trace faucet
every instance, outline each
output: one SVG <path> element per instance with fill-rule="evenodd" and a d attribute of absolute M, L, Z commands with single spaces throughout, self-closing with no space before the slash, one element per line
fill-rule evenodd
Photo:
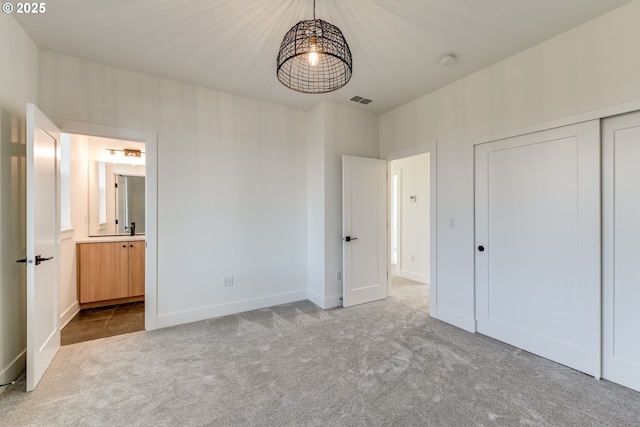
<path fill-rule="evenodd" d="M 134 236 L 135 234 L 135 222 L 131 222 L 130 229 L 131 236 Z"/>

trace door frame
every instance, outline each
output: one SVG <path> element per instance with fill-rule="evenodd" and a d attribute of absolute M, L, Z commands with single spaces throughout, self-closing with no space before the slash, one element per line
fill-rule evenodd
<path fill-rule="evenodd" d="M 391 189 L 391 161 L 428 153 L 430 154 L 430 259 L 430 275 L 429 292 L 430 306 L 429 313 L 431 317 L 438 318 L 437 307 L 438 309 L 437 298 L 437 139 L 430 142 L 403 149 L 392 151 L 380 157 L 387 161 L 387 192 L 389 201 Z M 387 263 L 388 261 L 387 271 L 391 269 L 390 245 L 387 243 Z M 390 218 L 390 203 L 387 203 L 387 217 Z M 388 290 L 390 287 L 391 279 L 389 276 L 387 282 Z M 391 231 L 389 226 L 387 232 L 389 240 Z"/>
<path fill-rule="evenodd" d="M 397 227 L 397 237 L 396 235 L 397 242 L 396 269 L 394 270 L 389 269 L 389 272 L 399 276 L 401 271 L 402 249 L 402 223 L 401 219 L 402 215 L 402 210 L 401 195 L 402 183 L 402 169 L 397 174 L 393 174 L 391 170 L 391 159 L 388 163 L 389 175 L 388 179 L 389 193 L 388 197 L 389 203 L 389 232 L 388 245 L 391 252 L 391 246 L 393 230 L 393 223 L 391 213 L 393 202 L 394 204 L 393 196 L 395 196 L 395 202 L 397 205 L 397 215 L 394 219 Z M 392 186 L 394 176 L 397 176 L 398 190 L 394 195 Z M 391 261 L 391 253 L 389 253 L 389 266 L 393 265 Z"/>
<path fill-rule="evenodd" d="M 145 192 L 146 214 L 146 228 L 145 232 L 146 238 L 145 277 L 145 330 L 149 331 L 157 329 L 157 304 L 158 300 L 157 291 L 157 243 L 158 189 L 158 142 L 157 133 L 152 132 L 63 120 L 55 120 L 61 132 L 116 139 L 121 139 L 141 142 L 145 143 L 145 154 L 146 160 L 145 165 L 146 185 Z"/>

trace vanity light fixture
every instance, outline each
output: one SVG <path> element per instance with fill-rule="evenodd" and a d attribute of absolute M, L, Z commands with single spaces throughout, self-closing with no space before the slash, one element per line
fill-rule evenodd
<path fill-rule="evenodd" d="M 108 151 L 110 155 L 116 155 L 116 152 L 123 152 L 125 157 L 140 157 L 145 153 L 138 149 L 127 148 L 123 149 L 117 149 L 107 148 L 106 150 Z"/>
<path fill-rule="evenodd" d="M 127 163 L 133 165 L 144 165 L 145 163 L 143 156 L 146 153 L 138 149 L 128 148 L 122 149 L 118 149 L 108 148 L 105 150 L 109 153 L 104 160 L 111 163 Z"/>
<path fill-rule="evenodd" d="M 285 86 L 298 92 L 315 94 L 331 92 L 340 88 L 347 84 L 352 74 L 352 56 L 348 45 L 341 31 L 335 26 L 321 19 L 316 19 L 314 0 L 313 7 L 313 19 L 300 21 L 289 30 L 284 37 L 277 56 L 277 78 Z"/>

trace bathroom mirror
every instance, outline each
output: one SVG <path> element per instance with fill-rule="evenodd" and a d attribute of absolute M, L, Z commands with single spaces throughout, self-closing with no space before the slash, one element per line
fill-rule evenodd
<path fill-rule="evenodd" d="M 90 161 L 88 173 L 88 214 L 89 236 L 97 236 L 125 234 L 131 234 L 131 224 L 135 223 L 135 234 L 145 234 L 145 165 L 116 164 L 102 161 Z"/>

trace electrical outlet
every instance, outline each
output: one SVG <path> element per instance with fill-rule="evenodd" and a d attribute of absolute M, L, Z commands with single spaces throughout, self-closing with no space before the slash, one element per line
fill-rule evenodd
<path fill-rule="evenodd" d="M 233 286 L 234 282 L 234 280 L 233 276 L 227 276 L 229 277 L 225 277 L 224 280 L 223 286 L 226 287 L 228 287 Z"/>
<path fill-rule="evenodd" d="M 342 280 L 342 272 L 340 271 L 339 270 L 336 274 L 336 280 Z"/>

